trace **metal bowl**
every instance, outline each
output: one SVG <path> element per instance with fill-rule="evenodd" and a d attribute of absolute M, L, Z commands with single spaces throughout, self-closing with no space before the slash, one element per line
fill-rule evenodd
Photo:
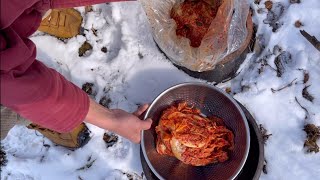
<path fill-rule="evenodd" d="M 153 123 L 150 129 L 142 132 L 141 148 L 148 165 L 154 174 L 160 179 L 169 179 L 190 180 L 199 179 L 218 180 L 235 179 L 243 167 L 248 155 L 250 143 L 250 132 L 246 117 L 240 107 L 233 98 L 223 91 L 213 86 L 202 83 L 183 83 L 170 88 L 161 93 L 151 104 L 144 118 L 153 118 Z M 155 128 L 158 124 L 159 119 L 163 110 L 167 108 L 174 103 L 181 101 L 185 101 L 190 105 L 194 105 L 194 107 L 199 108 L 204 115 L 209 116 L 215 115 L 223 119 L 227 127 L 233 131 L 234 135 L 234 140 L 235 146 L 234 150 L 229 153 L 229 160 L 222 163 L 214 164 L 210 164 L 206 166 L 200 166 L 198 167 L 185 164 L 173 157 L 158 154 L 156 150 L 156 136 Z"/>

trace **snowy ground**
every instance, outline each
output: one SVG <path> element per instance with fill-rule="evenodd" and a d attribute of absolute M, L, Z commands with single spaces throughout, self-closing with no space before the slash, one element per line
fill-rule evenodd
<path fill-rule="evenodd" d="M 258 26 L 257 35 L 266 48 L 259 55 L 249 54 L 237 77 L 232 80 L 216 86 L 224 89 L 231 88 L 231 93 L 239 101 L 248 108 L 259 124 L 268 130 L 268 134 L 272 134 L 266 143 L 265 152 L 267 162 L 267 174 L 262 173 L 261 179 L 271 180 L 278 179 L 320 179 L 320 153 L 307 153 L 303 145 L 307 134 L 302 130 L 305 124 L 312 123 L 320 127 L 320 53 L 300 34 L 299 30 L 304 30 L 320 39 L 320 0 L 303 0 L 298 4 L 291 4 L 289 0 L 273 1 L 273 11 L 280 15 L 273 24 L 278 30 L 274 33 L 268 22 L 267 16 L 268 12 L 262 0 L 259 5 L 251 1 L 251 6 L 254 10 L 254 21 Z M 172 85 L 184 82 L 201 81 L 191 77 L 174 67 L 158 49 L 153 41 L 145 14 L 138 2 L 124 2 L 95 5 L 92 12 L 85 13 L 84 8 L 77 8 L 82 14 L 84 18 L 84 35 L 79 35 L 64 42 L 53 37 L 42 33 L 36 33 L 31 39 L 37 44 L 38 50 L 37 58 L 56 70 L 80 87 L 87 82 L 94 84 L 95 99 L 98 101 L 104 96 L 111 100 L 109 108 L 120 108 L 130 111 L 134 111 L 140 103 L 149 103 L 161 92 Z M 142 168 L 140 163 L 139 146 L 120 137 L 118 143 L 111 147 L 107 148 L 102 138 L 104 130 L 90 125 L 92 140 L 83 148 L 73 151 L 57 146 L 41 136 L 37 136 L 34 130 L 30 130 L 21 126 L 16 126 L 10 132 L 7 138 L 1 142 L 7 154 L 8 162 L 7 166 L 1 168 L 1 179 L 131 179 L 141 179 Z M 87 53 L 82 57 L 78 57 L 78 49 L 86 40 L 93 46 L 93 50 Z M 277 74 L 277 67 L 275 63 L 277 59 L 284 65 L 283 73 Z M 307 99 L 301 94 L 306 85 L 308 93 L 315 99 Z M 294 25 L 298 19 L 303 25 L 298 28 Z M 275 2 L 281 2 L 284 10 L 281 15 L 281 6 Z M 101 51 L 102 47 L 107 47 L 107 54 Z M 91 28 L 97 29 L 96 37 Z M 291 86 L 281 89 L 292 82 Z M 81 168 L 89 164 L 88 168 Z M 305 74 L 310 75 L 308 80 Z"/>

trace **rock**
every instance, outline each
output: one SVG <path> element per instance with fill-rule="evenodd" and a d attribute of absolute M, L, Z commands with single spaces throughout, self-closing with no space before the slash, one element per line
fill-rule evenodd
<path fill-rule="evenodd" d="M 102 47 L 101 50 L 102 52 L 107 53 L 107 51 L 108 51 L 106 47 Z"/>

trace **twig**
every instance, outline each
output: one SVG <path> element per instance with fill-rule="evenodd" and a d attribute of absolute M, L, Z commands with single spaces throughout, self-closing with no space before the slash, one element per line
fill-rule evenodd
<path fill-rule="evenodd" d="M 288 84 L 280 88 L 275 90 L 276 89 L 271 88 L 271 91 L 274 93 L 278 91 L 280 91 L 284 89 L 292 86 L 294 81 L 298 79 L 296 78 L 293 80 Z"/>
<path fill-rule="evenodd" d="M 300 30 L 300 33 L 314 46 L 319 52 L 320 50 L 320 41 L 317 40 L 315 36 L 311 36 L 310 34 L 303 30 Z"/>
<path fill-rule="evenodd" d="M 305 118 L 306 120 L 309 116 L 309 113 L 307 109 L 301 105 L 296 96 L 295 99 L 295 100 L 298 104 L 305 112 L 306 114 Z"/>
<path fill-rule="evenodd" d="M 266 144 L 266 142 L 269 138 L 269 137 L 273 135 L 271 134 L 267 134 L 267 131 L 262 125 L 261 123 L 259 127 L 260 129 L 260 131 L 262 135 L 263 139 L 263 143 Z"/>
<path fill-rule="evenodd" d="M 91 156 L 93 155 L 90 155 L 87 160 L 88 163 L 91 159 L 93 157 Z"/>
<path fill-rule="evenodd" d="M 90 168 L 96 160 L 95 158 L 94 160 L 85 165 L 84 166 L 77 169 L 76 168 L 77 171 L 81 170 L 85 170 Z"/>
<path fill-rule="evenodd" d="M 36 136 L 41 136 L 43 137 L 45 136 L 41 134 L 39 135 L 37 132 L 39 131 L 35 130 L 34 131 Z"/>

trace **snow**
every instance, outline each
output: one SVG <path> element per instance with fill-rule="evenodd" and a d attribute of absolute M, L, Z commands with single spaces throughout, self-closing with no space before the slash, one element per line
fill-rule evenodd
<path fill-rule="evenodd" d="M 237 100 L 247 107 L 259 124 L 263 125 L 272 135 L 266 143 L 265 148 L 265 154 L 267 162 L 267 174 L 262 173 L 260 178 L 264 180 L 283 179 L 319 179 L 320 169 L 320 153 L 307 153 L 303 146 L 306 135 L 302 127 L 307 123 L 312 123 L 320 127 L 320 53 L 300 34 L 299 29 L 304 30 L 320 39 L 319 29 L 320 25 L 320 1 L 316 0 L 303 1 L 298 4 L 290 4 L 288 0 L 272 1 L 283 5 L 284 11 L 278 19 L 280 26 L 276 31 L 272 33 L 272 27 L 264 23 L 267 15 L 263 0 L 259 5 L 254 4 L 254 0 L 249 0 L 254 11 L 254 21 L 258 26 L 257 34 L 262 36 L 265 48 L 260 55 L 249 54 L 239 70 L 239 75 L 230 81 L 216 85 L 223 89 L 229 87 Z M 141 103 L 149 103 L 160 93 L 167 88 L 178 83 L 202 81 L 191 77 L 176 68 L 159 50 L 153 40 L 146 16 L 138 2 L 122 2 L 116 3 L 93 5 L 93 11 L 86 14 L 83 7 L 77 8 L 84 18 L 83 25 L 85 34 L 63 41 L 40 32 L 35 33 L 31 39 L 37 44 L 37 58 L 50 67 L 55 69 L 79 87 L 87 82 L 94 83 L 95 100 L 99 101 L 104 95 L 111 100 L 110 108 L 120 108 L 132 113 Z M 7 153 L 8 162 L 7 166 L 1 168 L 1 179 L 129 179 L 125 173 L 131 174 L 134 179 L 141 179 L 142 168 L 140 161 L 139 145 L 120 137 L 118 143 L 108 149 L 102 138 L 105 131 L 88 123 L 91 134 L 91 139 L 87 145 L 82 148 L 72 151 L 55 145 L 35 131 L 22 126 L 15 126 L 1 143 Z M 281 77 L 277 77 L 276 66 L 273 60 L 282 53 L 287 55 L 280 61 L 285 63 L 285 70 Z M 78 49 L 86 40 L 90 43 L 94 49 L 82 57 L 78 57 Z M 310 84 L 308 91 L 314 98 L 312 103 L 302 96 L 302 89 Z M 271 88 L 275 90 L 282 88 L 293 81 L 292 86 L 279 91 L 272 92 Z M 76 170 L 93 161 L 91 168 Z M 293 25 L 299 19 L 304 26 L 298 28 Z M 304 84 L 304 71 L 309 73 L 309 80 Z M 299 105 L 296 100 L 308 110 L 308 115 Z M 263 58 L 266 64 L 259 74 L 258 70 L 262 67 Z M 281 52 L 273 49 L 276 44 L 281 48 Z M 101 51 L 102 46 L 107 48 L 107 54 Z M 92 32 L 91 28 L 97 29 L 97 36 Z M 256 12 L 262 7 L 262 13 Z M 49 144 L 49 148 L 42 145 Z M 287 53 L 291 54 L 290 60 Z"/>

